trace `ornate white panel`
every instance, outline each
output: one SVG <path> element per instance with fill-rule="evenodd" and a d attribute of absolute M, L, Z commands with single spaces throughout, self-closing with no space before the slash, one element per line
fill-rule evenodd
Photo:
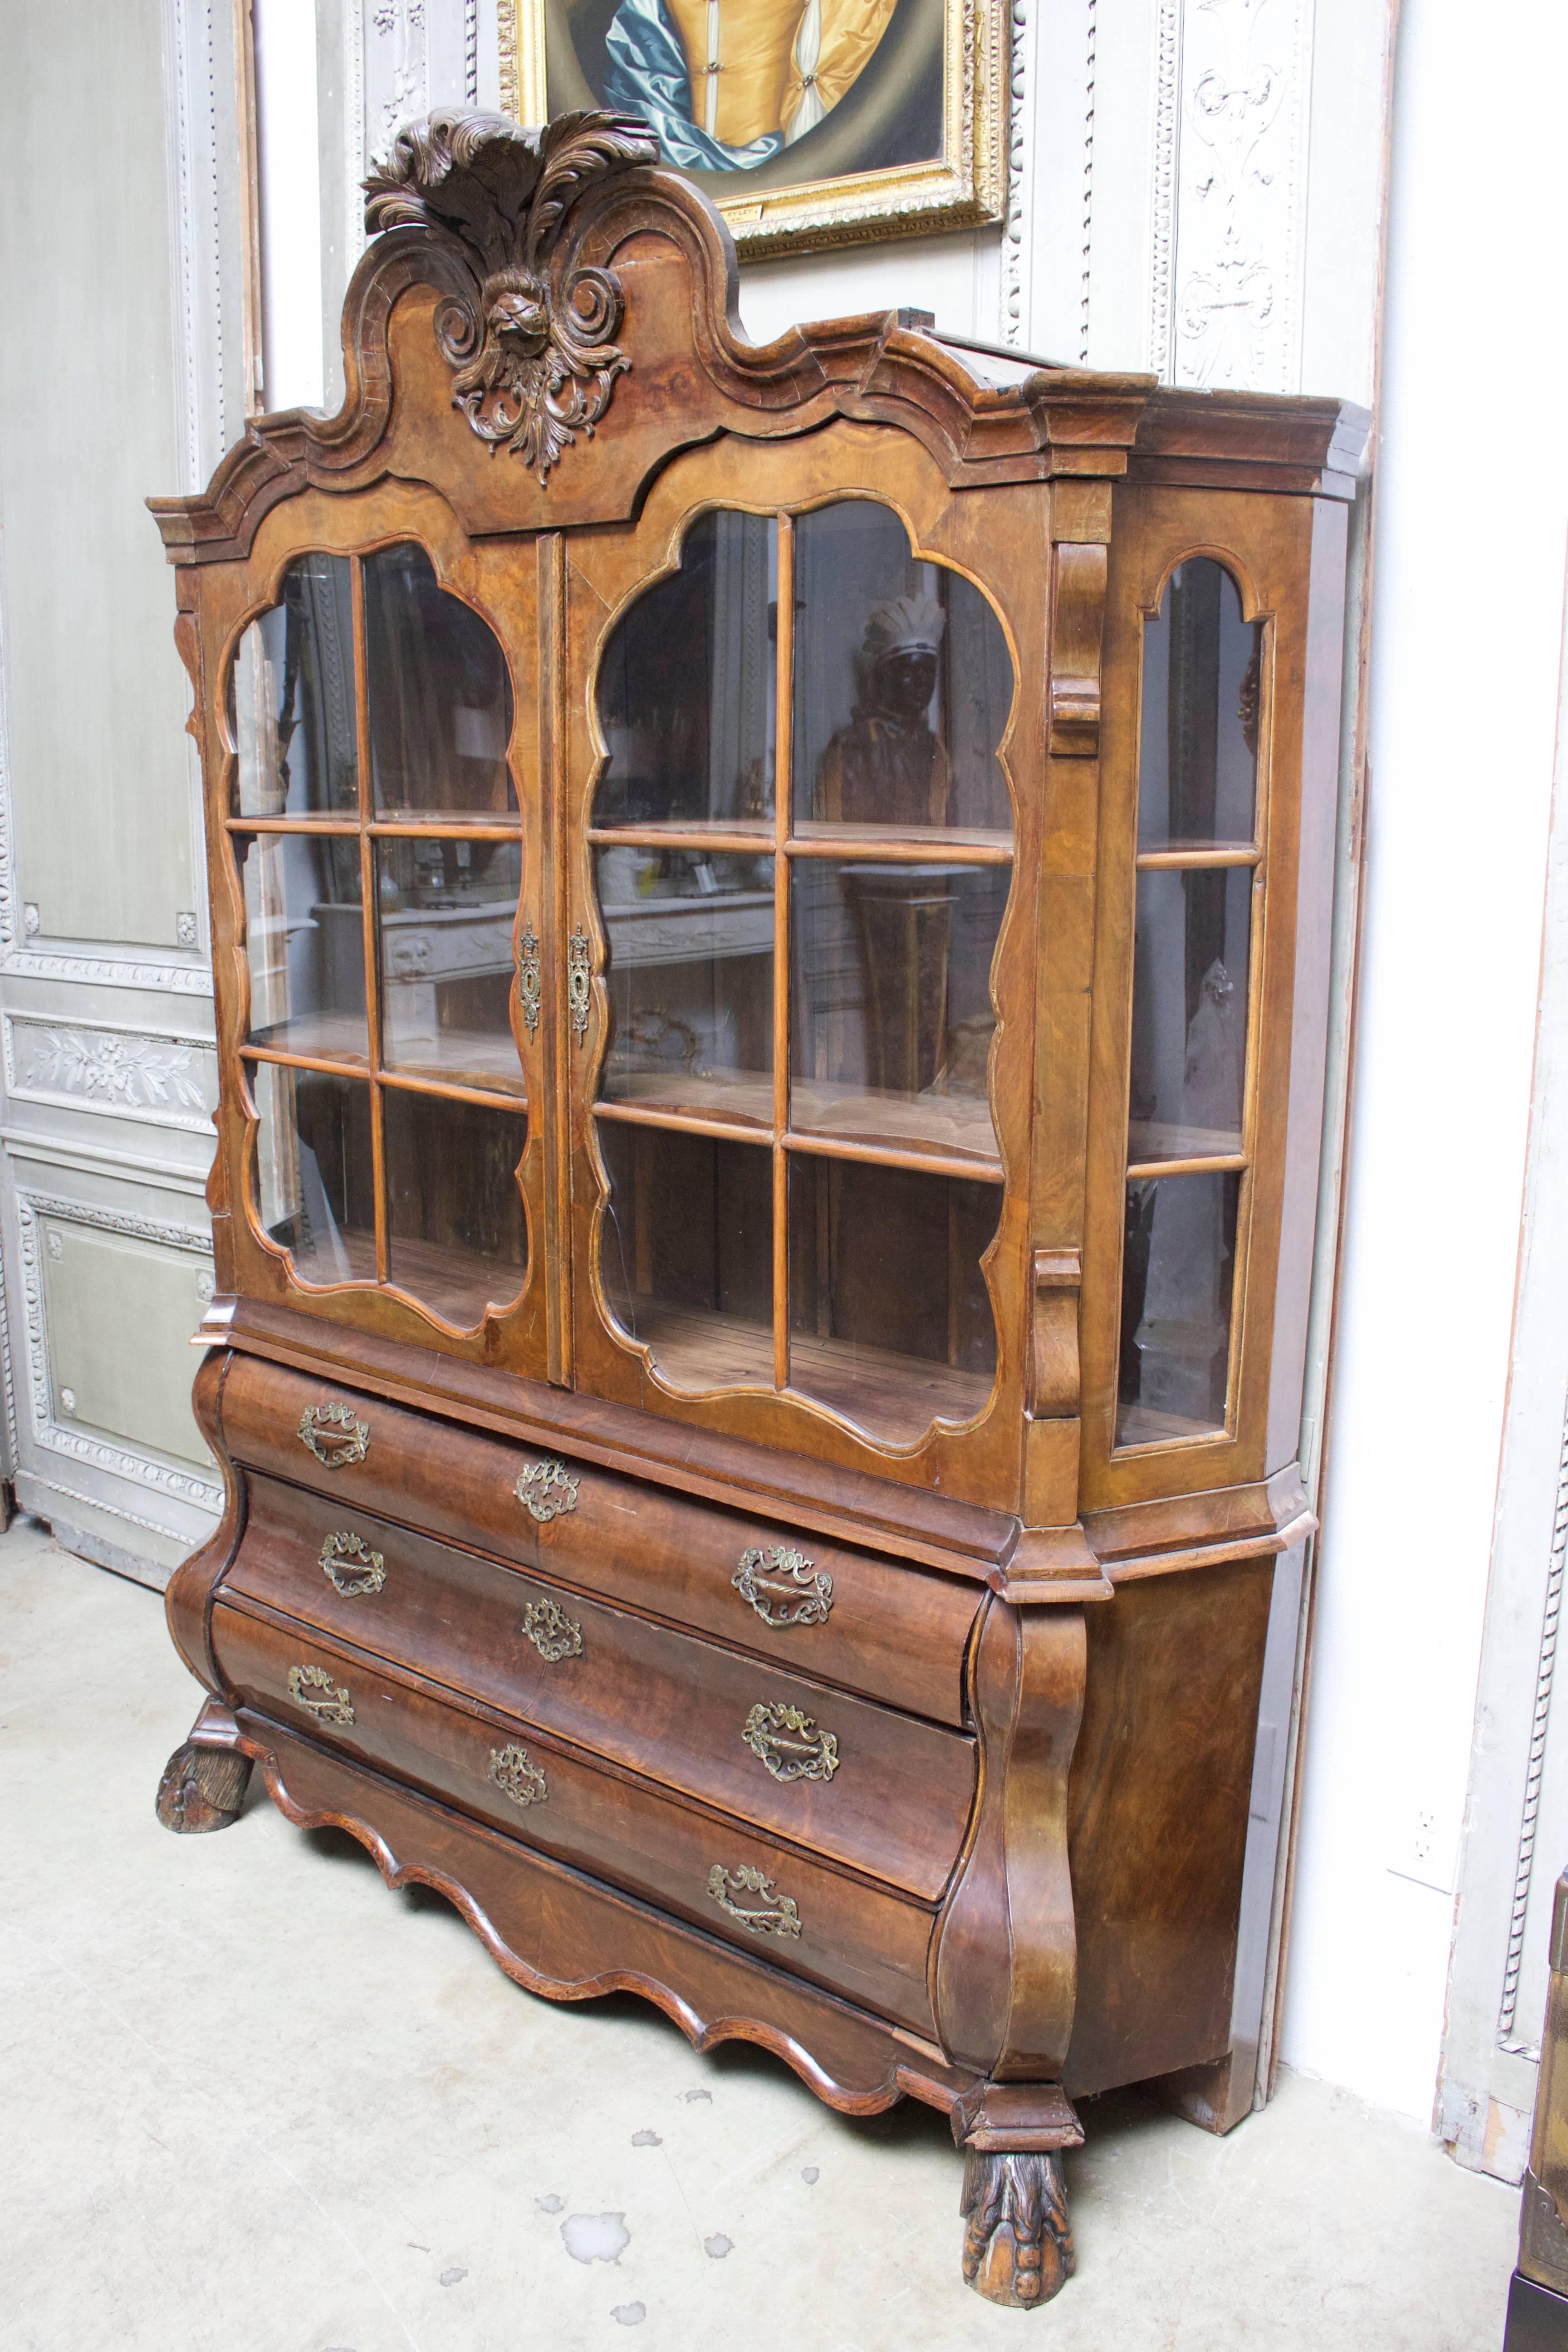
<path fill-rule="evenodd" d="M 2 1016 L 6 1093 L 10 1100 L 94 1109 L 113 1117 L 205 1133 L 216 1099 L 216 1055 L 210 1038 L 170 1033 L 153 1035 L 101 1022 L 55 1022 L 8 1013 Z"/>
<path fill-rule="evenodd" d="M 1168 380 L 1185 384 L 1289 392 L 1298 391 L 1313 0 L 1160 0 L 1157 37 L 1149 364 Z"/>

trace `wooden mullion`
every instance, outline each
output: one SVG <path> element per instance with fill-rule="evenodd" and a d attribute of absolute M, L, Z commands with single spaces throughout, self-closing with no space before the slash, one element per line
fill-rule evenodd
<path fill-rule="evenodd" d="M 530 1108 L 526 1096 L 469 1087 L 456 1082 L 426 1077 L 384 1067 L 378 1074 L 378 1087 L 400 1092 L 426 1095 L 443 1099 L 461 1101 L 524 1117 Z"/>
<path fill-rule="evenodd" d="M 363 561 L 356 555 L 351 562 L 363 944 L 370 1082 L 370 1101 L 376 1272 L 377 1283 L 388 1282 L 390 1257 L 386 1193 L 384 1108 L 379 1082 L 382 1044 L 377 915 L 378 900 L 374 847 L 368 829 L 372 812 L 371 762 Z"/>
<path fill-rule="evenodd" d="M 1129 1163 L 1125 1172 L 1128 1181 L 1162 1180 L 1168 1177 L 1213 1172 L 1235 1172 L 1245 1170 L 1249 1164 L 1249 1155 L 1244 1151 L 1232 1154 L 1200 1155 L 1171 1160 Z"/>
<path fill-rule="evenodd" d="M 953 1155 L 855 1141 L 849 1144 L 837 1138 L 792 1131 L 783 1140 L 785 1153 L 895 1169 L 998 1185 L 1005 1183 L 1005 1173 L 1000 1162 L 967 1160 Z"/>
<path fill-rule="evenodd" d="M 1258 866 L 1262 862 L 1262 851 L 1253 845 L 1219 845 L 1207 848 L 1171 849 L 1139 852 L 1135 860 L 1137 871 L 1201 871 Z"/>
<path fill-rule="evenodd" d="M 773 1383 L 777 1391 L 788 1388 L 789 1372 L 788 1162 L 784 1141 L 789 1116 L 790 1023 L 790 866 L 787 856 L 793 801 L 793 647 L 795 599 L 793 517 L 782 513 L 777 520 L 778 568 L 775 642 L 775 688 L 773 1035 L 772 1230 Z"/>
<path fill-rule="evenodd" d="M 538 659 L 539 769 L 543 813 L 540 887 L 542 969 L 545 976 L 542 1034 L 543 1078 L 541 1107 L 544 1156 L 544 1231 L 547 1379 L 566 1389 L 575 1384 L 573 1280 L 572 1158 L 574 1073 L 566 973 L 570 917 L 565 739 L 565 547 L 560 531 L 542 532 L 536 543 Z"/>
<path fill-rule="evenodd" d="M 240 835 L 296 834 L 352 838 L 356 836 L 362 828 L 356 817 L 268 817 L 258 815 L 228 816 L 222 821 L 228 834 Z"/>

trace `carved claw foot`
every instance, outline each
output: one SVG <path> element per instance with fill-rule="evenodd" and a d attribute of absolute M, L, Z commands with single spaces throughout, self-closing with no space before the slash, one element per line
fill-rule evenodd
<path fill-rule="evenodd" d="M 986 2299 L 1007 2307 L 1032 2309 L 1053 2298 L 1075 2268 L 1060 2156 L 1054 2153 L 994 2153 L 967 2148 L 961 2210 L 966 2222 L 962 2264 L 965 2282 Z"/>
<path fill-rule="evenodd" d="M 185 1744 L 174 1752 L 160 1781 L 156 1801 L 157 1818 L 165 1828 L 184 1834 L 225 1829 L 237 1817 L 242 1806 L 251 1769 L 251 1760 L 238 1750 Z"/>

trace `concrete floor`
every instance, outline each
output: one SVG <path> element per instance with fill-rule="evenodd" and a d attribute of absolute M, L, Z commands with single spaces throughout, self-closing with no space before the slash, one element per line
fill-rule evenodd
<path fill-rule="evenodd" d="M 1042 2315 L 994 2311 L 959 2283 L 958 2160 L 942 2117 L 911 2105 L 857 2125 L 824 2110 L 783 2065 L 733 2043 L 702 2060 L 657 2012 L 627 1998 L 556 2009 L 511 1987 L 448 1906 L 425 1893 L 392 1895 L 353 1840 L 294 1830 L 257 1793 L 227 1832 L 182 1840 L 157 1827 L 152 1803 L 162 1765 L 193 1719 L 199 1696 L 168 1646 L 158 1597 L 58 1551 L 27 1521 L 0 1541 L 0 1814 L 7 1890 L 0 1920 L 0 2021 L 5 2127 L 0 2145 L 0 2347 L 13 2352 L 569 2352 L 635 2339 L 644 2351 L 932 2351 L 1028 2341 L 1058 2352 L 1215 2352 L 1225 2347 L 1486 2352 L 1500 2345 L 1519 2197 L 1453 2166 L 1415 2126 L 1368 2111 L 1347 2094 L 1285 2074 L 1274 2105 L 1220 2142 L 1125 2094 L 1087 2105 L 1088 2147 L 1068 2164 L 1079 2273 Z"/>

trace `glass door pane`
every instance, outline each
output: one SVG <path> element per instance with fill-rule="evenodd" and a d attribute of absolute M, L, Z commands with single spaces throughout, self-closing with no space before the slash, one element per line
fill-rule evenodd
<path fill-rule="evenodd" d="M 599 1228 L 600 1275 L 613 1319 L 671 1385 L 697 1393 L 740 1386 L 786 1392 L 844 1417 L 876 1441 L 909 1444 L 936 1419 L 968 1422 L 983 1410 L 996 1374 L 995 1331 L 981 1262 L 999 1227 L 1001 1160 L 987 1086 L 996 1024 L 991 979 L 1012 880 L 1012 802 L 999 756 L 1013 707 L 1014 670 L 1000 622 L 976 587 L 949 567 L 918 561 L 893 510 L 858 499 L 775 520 L 710 511 L 687 530 L 679 569 L 633 600 L 610 635 L 597 680 L 599 731 L 607 748 L 588 827 L 611 1017 L 594 1111 L 598 1160 L 609 1193 Z M 773 800 L 784 735 L 793 785 L 784 811 Z"/>
<path fill-rule="evenodd" d="M 489 1306 L 504 1308 L 521 1293 L 528 1262 L 526 1217 L 517 1175 L 527 1140 L 527 1118 L 518 1111 L 387 1087 L 383 1092 L 388 1234 L 388 1279 L 460 1328 L 479 1325 Z"/>
<path fill-rule="evenodd" d="M 376 1279 L 375 1204 L 370 1087 L 363 1081 L 262 1062 L 249 1071 L 258 1123 L 255 1144 L 256 1204 L 266 1238 L 287 1250 L 299 1277 L 308 1284 L 330 1286 Z"/>
<path fill-rule="evenodd" d="M 514 988 L 513 932 L 521 874 L 521 843 L 430 835 L 376 841 L 377 917 L 383 1059 L 385 1068 L 471 1087 L 522 1097 L 524 1082 L 510 1020 Z"/>
<path fill-rule="evenodd" d="M 418 546 L 401 543 L 365 561 L 365 625 L 374 804 L 377 813 L 435 822 L 460 813 L 478 817 L 515 814 L 518 803 L 505 756 L 513 721 L 511 691 L 500 646 L 488 625 L 459 599 L 440 588 L 428 555 Z"/>

